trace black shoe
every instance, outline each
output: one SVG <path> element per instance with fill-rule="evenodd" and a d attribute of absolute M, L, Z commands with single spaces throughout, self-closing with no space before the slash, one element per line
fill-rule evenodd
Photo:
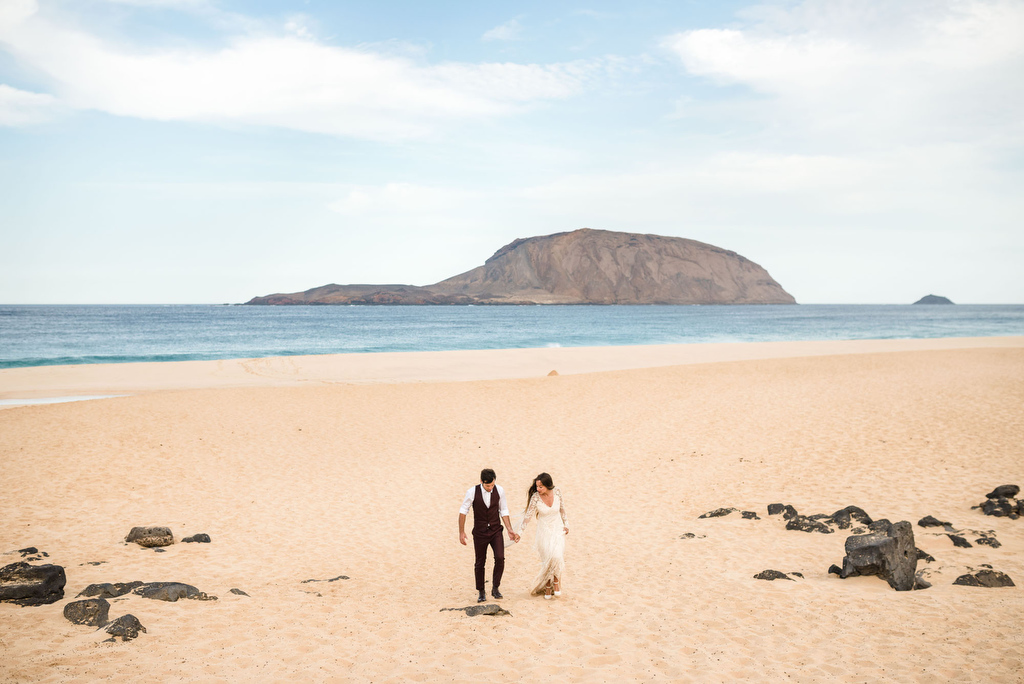
<path fill-rule="evenodd" d="M 479 594 L 477 601 L 478 603 L 482 603 L 486 601 L 485 591 L 481 590 L 480 589 Z"/>
<path fill-rule="evenodd" d="M 499 600 L 503 599 L 503 597 L 499 590 L 496 588 L 494 588 L 491 593 L 491 596 L 495 599 Z"/>

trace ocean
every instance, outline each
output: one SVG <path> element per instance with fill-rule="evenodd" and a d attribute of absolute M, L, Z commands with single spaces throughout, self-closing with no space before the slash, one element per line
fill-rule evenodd
<path fill-rule="evenodd" d="M 951 305 L 575 306 L 281 306 L 151 305 L 80 305 L 72 306 L 0 305 L 0 368 L 66 364 L 199 360 L 338 353 L 414 351 L 766 341 L 925 338 L 1024 335 L 1024 305 Z"/>

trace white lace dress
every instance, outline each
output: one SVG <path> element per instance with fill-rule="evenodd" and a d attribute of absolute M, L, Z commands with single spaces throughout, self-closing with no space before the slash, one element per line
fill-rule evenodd
<path fill-rule="evenodd" d="M 565 532 L 563 528 L 568 528 L 566 509 L 559 489 L 555 487 L 552 506 L 545 504 L 537 493 L 532 494 L 526 513 L 518 531 L 522 532 L 533 517 L 537 518 L 537 529 L 535 543 L 540 559 L 540 570 L 533 583 L 531 595 L 544 595 L 547 583 L 556 577 L 561 580 L 564 573 Z"/>

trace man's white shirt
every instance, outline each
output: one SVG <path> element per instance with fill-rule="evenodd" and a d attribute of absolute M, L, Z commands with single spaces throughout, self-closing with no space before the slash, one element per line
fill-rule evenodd
<path fill-rule="evenodd" d="M 479 485 L 475 485 L 468 490 L 460 509 L 460 514 L 465 515 L 469 513 L 475 498 L 475 493 L 477 486 L 481 487 L 482 498 L 485 506 L 489 507 L 491 500 L 491 493 Z M 504 517 L 509 516 L 509 512 L 505 493 L 502 487 L 496 484 L 494 488 L 498 492 L 499 498 L 499 516 Z"/>

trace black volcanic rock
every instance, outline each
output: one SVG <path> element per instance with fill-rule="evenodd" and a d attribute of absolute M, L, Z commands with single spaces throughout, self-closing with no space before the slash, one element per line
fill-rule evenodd
<path fill-rule="evenodd" d="M 783 579 L 793 581 L 795 581 L 785 573 L 771 569 L 767 569 L 753 576 L 754 579 L 773 581 L 777 579 Z"/>
<path fill-rule="evenodd" d="M 455 612 L 464 612 L 467 616 L 474 617 L 479 615 L 502 616 L 506 615 L 511 616 L 510 612 L 504 609 L 499 604 L 486 604 L 484 605 L 476 605 L 460 608 L 441 608 L 440 612 L 452 611 Z"/>
<path fill-rule="evenodd" d="M 152 582 L 143 584 L 133 589 L 131 593 L 150 599 L 171 602 L 175 602 L 180 599 L 187 599 L 204 601 L 217 600 L 216 596 L 209 595 L 193 586 L 177 582 Z"/>
<path fill-rule="evenodd" d="M 951 523 L 938 520 L 938 519 L 930 515 L 928 515 L 918 521 L 918 525 L 924 527 L 943 527 L 950 526 Z"/>
<path fill-rule="evenodd" d="M 101 598 L 73 601 L 65 605 L 63 612 L 65 618 L 75 624 L 101 627 L 107 624 L 110 605 L 106 599 Z"/>
<path fill-rule="evenodd" d="M 119 637 L 124 641 L 128 641 L 138 637 L 140 632 L 144 633 L 148 631 L 134 615 L 126 614 L 112 621 L 106 628 L 106 632 L 112 635 L 107 641 L 114 641 Z"/>
<path fill-rule="evenodd" d="M 0 568 L 0 601 L 14 603 L 25 606 L 35 606 L 53 603 L 63 599 L 66 576 L 63 566 L 50 564 L 34 565 L 21 561 Z"/>
<path fill-rule="evenodd" d="M 248 304 L 669 304 L 792 304 L 796 301 L 761 266 L 736 253 L 715 246 L 683 238 L 586 229 L 515 240 L 500 249 L 481 266 L 426 287 L 406 285 L 328 285 L 298 293 L 270 295 L 251 299 Z"/>
<path fill-rule="evenodd" d="M 986 494 L 986 498 L 990 499 L 1009 498 L 1016 498 L 1020 491 L 1020 487 L 1016 485 L 1010 484 L 1008 485 L 1004 485 L 997 487 L 990 493 Z"/>
<path fill-rule="evenodd" d="M 950 305 L 954 304 L 952 301 L 945 297 L 930 294 L 913 303 L 916 305 Z"/>
<path fill-rule="evenodd" d="M 787 530 L 801 531 L 810 533 L 815 532 L 826 534 L 830 534 L 834 531 L 826 524 L 807 516 L 798 515 L 789 520 L 786 525 Z"/>
<path fill-rule="evenodd" d="M 779 503 L 772 503 L 774 504 L 769 504 L 767 509 L 769 515 L 775 515 L 782 514 L 784 519 L 789 520 L 799 515 L 796 509 L 792 506 Z"/>
<path fill-rule="evenodd" d="M 869 515 L 862 509 L 852 505 L 835 512 L 830 517 L 840 529 L 849 529 L 853 521 L 865 525 L 869 525 L 873 522 Z"/>
<path fill-rule="evenodd" d="M 973 545 L 969 542 L 963 537 L 958 535 L 952 534 L 945 535 L 953 542 L 954 546 L 962 548 L 972 548 Z"/>
<path fill-rule="evenodd" d="M 181 540 L 184 543 L 211 543 L 211 539 L 209 535 L 204 533 L 201 533 L 186 537 Z"/>
<path fill-rule="evenodd" d="M 986 515 L 998 517 L 1009 517 L 1015 520 L 1020 515 L 1019 511 L 1020 509 L 1019 502 L 1001 497 L 997 499 L 986 499 L 980 506 L 982 512 Z"/>
<path fill-rule="evenodd" d="M 989 569 L 985 570 L 981 570 L 973 574 L 965 574 L 958 577 L 952 584 L 956 585 L 982 587 L 990 588 L 1007 587 L 1011 587 L 1016 586 L 1009 576 L 1001 572 Z"/>
<path fill-rule="evenodd" d="M 106 583 L 90 584 L 77 595 L 80 596 L 106 598 L 115 598 L 131 592 L 136 588 L 144 584 L 140 580 L 126 583 Z"/>
<path fill-rule="evenodd" d="M 720 508 L 710 511 L 697 517 L 700 519 L 723 517 L 739 510 L 731 507 Z"/>
<path fill-rule="evenodd" d="M 917 553 L 911 524 L 905 520 L 894 524 L 884 519 L 871 524 L 872 532 L 862 535 L 853 535 L 847 538 L 845 545 L 846 554 L 840 574 L 841 578 L 860 575 L 876 575 L 887 581 L 889 585 L 898 591 L 906 591 L 914 589 L 917 560 Z"/>
<path fill-rule="evenodd" d="M 170 529 L 162 526 L 148 527 L 137 526 L 132 528 L 124 541 L 131 543 L 136 543 L 144 547 L 161 547 L 170 545 L 174 543 L 173 535 Z"/>

